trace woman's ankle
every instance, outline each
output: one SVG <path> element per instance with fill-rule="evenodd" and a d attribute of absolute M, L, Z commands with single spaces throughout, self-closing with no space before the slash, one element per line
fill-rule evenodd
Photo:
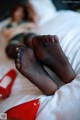
<path fill-rule="evenodd" d="M 63 67 L 62 69 L 64 69 L 60 71 L 62 71 L 62 74 L 60 76 L 63 82 L 64 80 L 65 83 L 69 83 L 70 82 L 75 78 L 76 74 L 72 67 L 70 63 L 68 64 L 67 64 L 64 66 Z"/>

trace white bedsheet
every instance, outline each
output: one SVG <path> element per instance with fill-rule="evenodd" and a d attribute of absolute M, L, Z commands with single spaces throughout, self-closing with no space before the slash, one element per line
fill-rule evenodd
<path fill-rule="evenodd" d="M 63 12 L 58 12 L 55 18 L 49 21 L 42 26 L 39 26 L 35 31 L 40 34 L 56 34 L 59 36 L 59 40 L 63 50 L 67 56 L 72 66 L 76 73 L 77 74 L 75 79 L 70 83 L 63 86 L 58 90 L 56 92 L 53 96 L 47 96 L 43 95 L 41 91 L 26 79 L 21 75 L 19 74 L 14 84 L 10 97 L 4 100 L 0 101 L 0 113 L 5 111 L 14 106 L 25 102 L 35 98 L 40 97 L 41 99 L 41 104 L 38 112 L 36 118 L 36 120 L 76 120 L 80 120 L 80 91 L 79 93 L 80 85 L 80 14 L 74 12 L 68 11 L 61 11 Z M 8 66 L 9 66 L 6 70 L 14 66 L 13 62 L 9 60 L 3 55 L 3 50 L 1 55 L 1 52 L 0 55 L 0 64 L 5 64 Z M 56 79 L 57 81 L 57 78 Z"/>

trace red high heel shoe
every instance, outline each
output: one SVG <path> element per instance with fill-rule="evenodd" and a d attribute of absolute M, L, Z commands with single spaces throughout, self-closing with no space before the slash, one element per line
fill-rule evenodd
<path fill-rule="evenodd" d="M 40 102 L 39 99 L 35 99 L 35 100 L 30 101 L 16 106 L 12 108 L 5 112 L 7 114 L 7 118 L 11 120 L 35 120 L 36 115 L 39 107 L 40 106 Z"/>
<path fill-rule="evenodd" d="M 8 97 L 11 91 L 12 86 L 16 77 L 16 71 L 13 69 L 11 69 L 8 73 L 4 75 L 2 79 L 0 81 L 0 97 L 1 95 L 3 99 L 4 98 Z"/>

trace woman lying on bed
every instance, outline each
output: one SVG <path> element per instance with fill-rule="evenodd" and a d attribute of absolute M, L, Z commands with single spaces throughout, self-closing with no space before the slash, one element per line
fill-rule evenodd
<path fill-rule="evenodd" d="M 25 41 L 22 42 L 22 38 L 24 35 L 24 33 L 27 33 L 28 36 L 34 36 L 34 34 L 29 34 L 29 32 L 34 26 L 35 28 L 36 22 L 35 24 L 34 16 L 37 16 L 35 15 L 34 14 L 33 19 L 30 17 L 28 17 L 29 15 L 27 14 L 27 21 L 26 18 L 26 7 L 24 5 L 20 4 L 16 5 L 13 9 L 11 13 L 11 22 L 4 28 L 2 32 L 3 32 L 3 35 L 8 42 L 8 46 L 6 48 L 6 52 L 8 57 L 14 59 L 15 57 L 15 46 L 20 43 L 22 43 Z M 32 21 L 30 22 L 28 22 L 28 19 Z M 29 6 L 28 7 L 29 9 Z"/>
<path fill-rule="evenodd" d="M 54 36 L 49 35 L 46 35 L 42 36 L 37 36 L 33 37 L 33 38 L 31 42 L 32 46 L 30 46 L 33 48 L 29 48 L 31 47 L 29 46 L 20 45 L 16 47 L 16 63 L 16 67 L 22 75 L 23 75 L 27 78 L 41 90 L 47 95 L 52 95 L 57 89 L 57 85 L 54 81 L 46 71 L 43 66 L 44 65 L 45 65 L 50 68 L 53 72 L 55 72 L 58 77 L 65 83 L 71 82 L 75 77 L 75 73 L 71 65 L 68 60 L 68 59 L 62 50 L 62 49 L 59 43 L 58 38 L 55 34 Z"/>
<path fill-rule="evenodd" d="M 75 73 L 70 64 L 67 58 L 62 50 L 58 41 L 58 40 L 57 36 L 49 36 L 51 35 L 45 36 L 35 36 L 35 34 L 31 33 L 25 35 L 25 37 L 23 33 L 26 31 L 26 28 L 29 29 L 35 26 L 34 25 L 33 23 L 26 23 L 26 25 L 24 19 L 23 21 L 24 15 L 23 8 L 22 6 L 18 6 L 17 9 L 14 10 L 14 12 L 12 12 L 12 20 L 11 24 L 8 25 L 3 31 L 4 34 L 9 41 L 9 45 L 7 46 L 6 51 L 7 55 L 11 58 L 16 58 L 16 66 L 19 71 L 33 83 L 42 90 L 45 94 L 49 95 L 54 94 L 54 93 L 57 89 L 57 85 L 56 84 L 49 75 L 43 67 L 43 65 L 45 65 L 47 66 L 57 74 L 60 78 L 60 79 L 66 83 L 67 83 L 74 79 L 75 75 Z M 22 43 L 26 45 L 27 46 L 21 45 L 16 48 L 16 45 L 20 44 L 18 43 Z M 17 59 L 16 56 L 16 49 L 17 51 Z M 11 40 L 10 36 L 11 37 L 13 38 Z M 11 36 L 12 34 L 14 37 Z"/>

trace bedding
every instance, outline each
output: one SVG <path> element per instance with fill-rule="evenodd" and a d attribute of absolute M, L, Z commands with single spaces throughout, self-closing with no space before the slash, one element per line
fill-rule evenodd
<path fill-rule="evenodd" d="M 36 116 L 36 120 L 49 120 L 47 119 L 54 120 L 80 120 L 80 91 L 79 93 L 80 85 L 80 14 L 75 12 L 69 11 L 59 11 L 61 12 L 57 12 L 55 17 L 52 18 L 42 25 L 35 29 L 34 28 L 34 32 L 37 32 L 37 34 L 50 34 L 54 35 L 54 34 L 58 35 L 60 44 L 61 45 L 63 50 L 68 58 L 72 66 L 76 73 L 76 77 L 75 78 L 72 82 L 60 87 L 55 93 L 54 95 L 50 96 L 46 96 L 34 85 L 27 79 L 23 77 L 20 73 L 16 73 L 18 74 L 13 86 L 12 91 L 10 95 L 7 99 L 1 100 L 0 101 L 0 113 L 2 113 L 11 108 L 15 106 L 37 98 L 40 98 L 40 106 Z M 0 73 L 4 73 L 5 72 L 11 68 L 15 68 L 14 62 L 8 59 L 5 54 L 4 50 L 6 43 L 4 45 L 4 40 L 2 41 L 0 45 Z M 60 83 L 59 79 L 55 76 L 54 76 L 56 81 Z M 5 68 L 4 70 L 3 72 L 3 68 Z"/>
<path fill-rule="evenodd" d="M 56 7 L 54 5 L 51 0 L 29 0 L 29 1 L 33 8 L 39 19 L 38 18 L 38 23 L 39 25 L 43 24 L 49 20 L 53 17 L 55 17 L 57 10 L 56 12 Z"/>

